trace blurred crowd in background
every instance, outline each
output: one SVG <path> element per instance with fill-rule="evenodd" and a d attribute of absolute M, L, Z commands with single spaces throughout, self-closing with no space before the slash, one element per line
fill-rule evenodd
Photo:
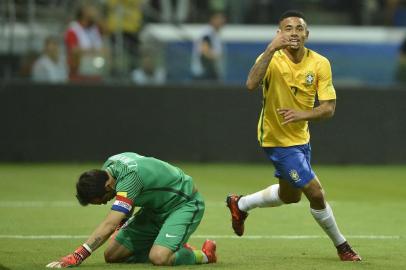
<path fill-rule="evenodd" d="M 406 0 L 248 0 L 95 0 L 91 1 L 69 0 L 5 0 L 0 2 L 0 78 L 7 80 L 30 80 L 43 83 L 90 82 L 120 82 L 158 85 L 166 83 L 174 83 L 196 81 L 208 81 L 227 82 L 226 75 L 234 65 L 229 54 L 227 65 L 224 59 L 228 57 L 220 33 L 224 26 L 243 25 L 277 25 L 280 14 L 289 9 L 299 9 L 305 13 L 308 23 L 312 26 L 373 26 L 406 29 Z M 145 33 L 148 25 L 169 25 L 177 29 L 180 41 L 168 50 L 164 42 Z M 406 83 L 406 40 L 396 44 L 396 69 L 392 71 L 394 81 Z M 202 25 L 195 36 L 182 36 L 182 26 L 191 24 Z M 249 69 L 250 65 L 242 61 L 238 65 L 244 65 L 243 71 Z M 189 56 L 185 58 L 177 56 L 182 54 Z"/>

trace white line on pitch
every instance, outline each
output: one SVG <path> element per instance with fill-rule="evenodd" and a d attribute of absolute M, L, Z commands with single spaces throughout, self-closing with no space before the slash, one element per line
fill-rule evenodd
<path fill-rule="evenodd" d="M 191 238 L 202 238 L 225 239 L 247 239 L 251 240 L 256 239 L 283 239 L 287 240 L 302 239 L 313 239 L 328 238 L 328 235 L 248 235 L 240 237 L 233 235 L 192 235 Z M 345 238 L 354 239 L 398 239 L 403 238 L 399 235 L 350 235 Z"/>
<path fill-rule="evenodd" d="M 80 207 L 80 205 L 77 201 L 71 200 L 73 201 L 0 201 L 0 208 L 51 208 L 49 207 L 55 208 L 59 207 L 63 208 L 68 207 L 66 208 L 73 207 Z M 225 208 L 225 202 L 219 201 L 205 201 L 206 207 Z M 296 204 L 290 205 L 290 207 L 308 207 L 308 202 L 301 202 Z M 329 204 L 334 205 L 337 203 L 330 201 Z"/>
<path fill-rule="evenodd" d="M 55 207 L 75 207 L 80 206 L 78 202 L 74 201 L 0 201 L 0 208 L 34 208 Z"/>
<path fill-rule="evenodd" d="M 192 235 L 191 238 L 204 239 L 208 238 L 213 239 L 245 239 L 249 240 L 266 239 L 281 239 L 285 240 L 308 239 L 315 239 L 328 238 L 324 235 L 249 235 L 240 237 L 233 235 Z M 89 237 L 88 235 L 0 235 L 0 239 L 17 239 L 36 240 L 47 239 L 45 240 L 56 239 L 85 239 Z M 398 235 L 350 235 L 346 238 L 353 239 L 360 239 L 383 240 L 397 240 L 405 237 Z"/>

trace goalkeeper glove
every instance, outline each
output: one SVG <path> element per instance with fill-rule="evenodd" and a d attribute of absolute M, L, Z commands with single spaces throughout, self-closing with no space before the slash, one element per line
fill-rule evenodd
<path fill-rule="evenodd" d="M 91 255 L 91 250 L 86 243 L 75 250 L 73 253 L 66 256 L 62 258 L 58 261 L 55 261 L 50 263 L 45 267 L 52 268 L 61 268 L 72 267 L 80 265 L 85 259 Z"/>

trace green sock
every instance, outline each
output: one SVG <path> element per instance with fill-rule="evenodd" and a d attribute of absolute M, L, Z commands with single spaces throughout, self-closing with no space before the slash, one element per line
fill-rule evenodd
<path fill-rule="evenodd" d="M 200 250 L 192 250 L 185 248 L 180 248 L 175 254 L 175 259 L 173 265 L 190 265 L 206 263 L 204 261 L 204 256 L 202 251 Z"/>
<path fill-rule="evenodd" d="M 200 264 L 207 263 L 207 258 L 203 253 L 201 250 L 193 250 L 193 251 L 195 255 L 196 260 L 196 264 Z"/>
<path fill-rule="evenodd" d="M 192 265 L 196 264 L 196 258 L 195 254 L 192 250 L 185 248 L 182 247 L 182 248 L 178 250 L 175 254 L 175 259 L 173 263 L 173 265 Z"/>

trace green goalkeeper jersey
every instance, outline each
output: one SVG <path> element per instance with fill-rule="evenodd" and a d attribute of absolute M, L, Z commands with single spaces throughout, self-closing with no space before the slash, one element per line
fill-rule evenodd
<path fill-rule="evenodd" d="M 135 153 L 127 152 L 111 156 L 104 164 L 102 169 L 107 171 L 116 180 L 115 189 L 117 194 L 115 202 L 113 204 L 112 209 L 126 214 L 130 214 L 134 206 L 146 208 L 157 214 L 164 214 L 172 211 L 176 209 L 184 203 L 190 200 L 194 192 L 194 188 L 193 179 L 187 175 L 180 169 L 166 162 L 150 157 L 146 157 Z"/>

